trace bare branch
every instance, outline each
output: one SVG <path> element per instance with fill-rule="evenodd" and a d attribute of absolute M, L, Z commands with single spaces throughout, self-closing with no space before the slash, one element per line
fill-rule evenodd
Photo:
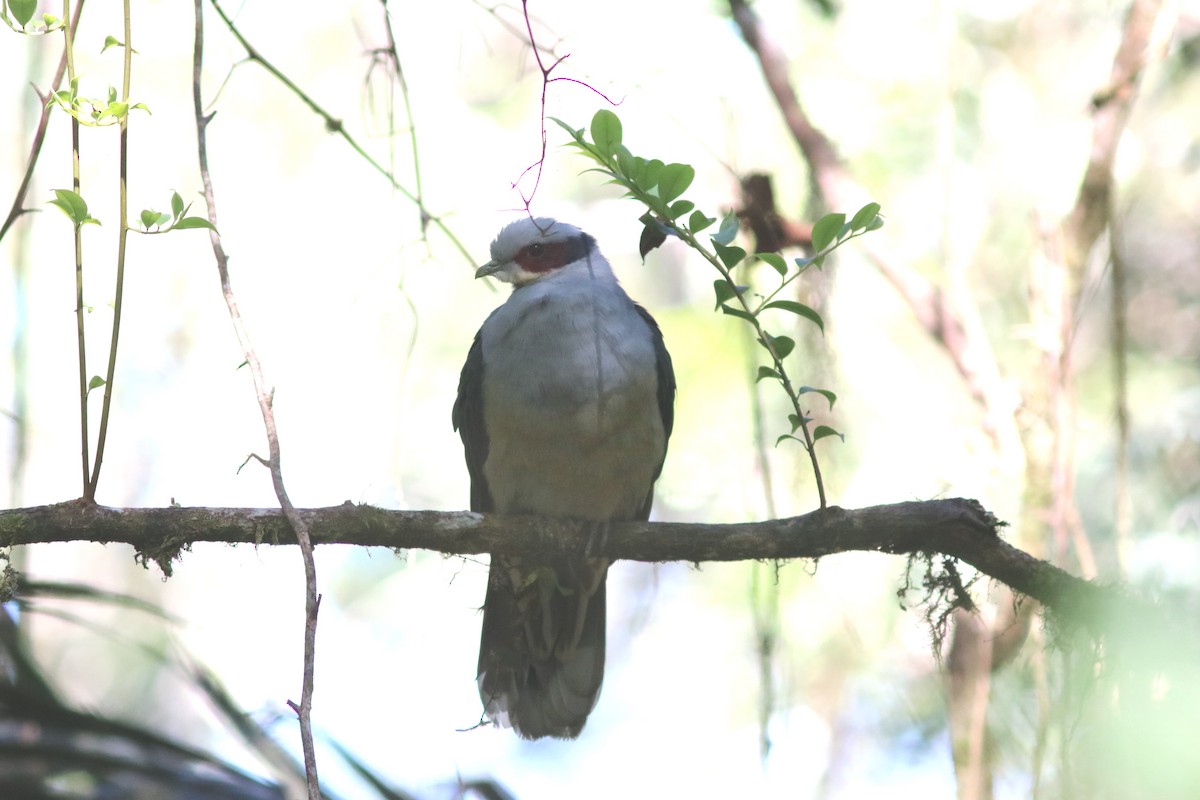
<path fill-rule="evenodd" d="M 998 535 L 1003 524 L 974 499 L 943 499 L 878 506 L 852 510 L 831 507 L 793 518 L 735 524 L 614 522 L 602 554 L 612 558 L 652 562 L 818 558 L 850 551 L 871 551 L 890 554 L 943 554 L 959 560 L 1051 608 L 1060 620 L 1083 625 L 1096 632 L 1105 632 L 1118 620 L 1135 627 L 1162 615 L 1152 604 L 1134 598 L 1120 588 L 1084 581 L 1009 544 Z M 296 539 L 279 509 L 195 508 L 118 509 L 75 502 L 0 512 L 0 547 L 49 542 L 86 541 L 129 544 L 137 548 L 139 561 L 154 562 L 170 575 L 171 562 L 194 543 L 295 544 Z M 479 514 L 470 512 L 392 511 L 347 503 L 336 507 L 294 510 L 316 544 L 348 544 L 399 549 L 419 548 L 450 554 L 560 554 L 564 547 L 584 546 L 587 527 L 565 520 Z"/>
<path fill-rule="evenodd" d="M 312 544 L 306 522 L 298 514 L 287 493 L 282 476 L 280 443 L 273 408 L 273 388 L 267 383 L 261 363 L 251 341 L 248 329 L 242 317 L 230 279 L 227 256 L 216 231 L 217 209 L 207 154 L 207 126 L 213 117 L 204 114 L 201 89 L 204 40 L 203 29 L 203 0 L 194 0 L 195 30 L 192 83 L 194 114 L 197 130 L 198 160 L 210 222 L 213 226 L 210 237 L 224 300 L 252 377 L 269 447 L 268 465 L 274 489 L 282 510 L 282 516 L 300 546 L 305 576 L 305 623 L 301 699 L 298 706 L 288 701 L 298 715 L 309 800 L 321 800 L 311 721 L 317 622 L 320 602 Z"/>
<path fill-rule="evenodd" d="M 1016 403 L 1002 377 L 991 346 L 976 320 L 956 293 L 945 291 L 920 274 L 895 262 L 888 254 L 886 237 L 867 237 L 862 244 L 875 268 L 889 281 L 927 333 L 942 346 L 962 378 L 970 395 L 983 410 L 985 430 L 1004 452 L 1019 447 L 1012 430 L 1012 414 Z M 809 167 L 817 199 L 824 208 L 856 208 L 866 201 L 868 192 L 849 173 L 830 139 L 811 121 L 798 98 L 785 54 L 769 37 L 755 11 L 743 0 L 729 0 L 730 9 L 743 37 L 759 61 L 765 81 L 792 136 Z"/>

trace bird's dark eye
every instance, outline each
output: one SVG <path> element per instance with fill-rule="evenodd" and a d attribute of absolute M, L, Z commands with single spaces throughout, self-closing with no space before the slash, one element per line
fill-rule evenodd
<path fill-rule="evenodd" d="M 529 255 L 536 258 L 542 256 L 545 251 L 545 245 L 542 243 L 534 243 L 528 246 L 528 251 Z"/>

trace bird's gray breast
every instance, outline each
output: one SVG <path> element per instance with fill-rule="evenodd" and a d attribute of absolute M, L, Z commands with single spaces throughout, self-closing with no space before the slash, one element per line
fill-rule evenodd
<path fill-rule="evenodd" d="M 518 291 L 486 321 L 482 329 L 484 419 L 490 445 L 484 470 L 499 513 L 528 513 L 600 520 L 631 518 L 644 502 L 666 447 L 662 421 L 657 405 L 656 358 L 650 331 L 624 292 L 615 283 L 604 286 L 529 286 Z"/>

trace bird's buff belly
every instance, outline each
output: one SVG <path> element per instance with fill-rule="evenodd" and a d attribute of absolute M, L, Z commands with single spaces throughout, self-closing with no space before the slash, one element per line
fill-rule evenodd
<path fill-rule="evenodd" d="M 633 518 L 644 503 L 663 449 L 663 430 L 656 415 L 649 424 L 636 424 L 627 420 L 594 429 L 593 435 L 585 437 L 546 437 L 544 427 L 534 430 L 492 430 L 485 472 L 497 512 L 511 514 L 536 512 L 543 515 L 600 521 Z"/>

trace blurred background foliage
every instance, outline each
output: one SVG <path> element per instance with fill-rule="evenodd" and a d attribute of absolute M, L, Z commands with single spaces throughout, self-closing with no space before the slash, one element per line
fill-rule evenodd
<path fill-rule="evenodd" d="M 814 402 L 813 415 L 847 435 L 821 444 L 832 503 L 848 507 L 942 496 L 971 496 L 1014 525 L 1014 541 L 1065 568 L 1171 601 L 1194 634 L 1200 559 L 1200 3 L 1179 0 L 1160 10 L 1131 116 L 1117 152 L 1112 224 L 1084 264 L 1070 327 L 1069 424 L 1057 441 L 1071 456 L 1031 516 L 1026 461 L 1052 447 L 1029 403 L 1049 390 L 1041 364 L 1055 342 L 1030 300 L 1060 273 L 1048 255 L 1076 198 L 1089 153 L 1094 98 L 1106 90 L 1128 3 L 1093 0 L 760 2 L 752 7 L 786 57 L 798 98 L 888 220 L 873 246 L 938 287 L 960 279 L 995 356 L 1023 451 L 1000 448 L 951 361 L 855 244 L 798 289 L 828 323 L 825 337 L 800 324 L 793 367 L 801 382 L 837 391 L 834 411 Z M 389 781 L 426 797 L 456 796 L 473 777 L 490 777 L 519 797 L 1190 796 L 1188 673 L 1114 659 L 1075 635 L 1034 625 L 1003 668 L 978 675 L 987 754 L 983 782 L 964 783 L 947 724 L 956 700 L 919 613 L 900 610 L 903 561 L 855 553 L 812 564 L 617 564 L 611 580 L 608 684 L 580 741 L 530 743 L 480 728 L 474 671 L 485 566 L 476 560 L 331 546 L 317 552 L 322 601 L 314 724 Z M 205 96 L 211 103 L 210 159 L 235 288 L 275 391 L 289 494 L 299 507 L 362 501 L 391 508 L 460 509 L 467 504 L 467 477 L 449 416 L 460 366 L 478 324 L 503 295 L 473 278 L 468 260 L 284 87 L 252 63 L 207 4 Z M 534 67 L 519 6 L 487 3 L 247 2 L 226 9 L 247 39 L 414 191 L 418 163 L 422 198 L 480 263 L 493 233 L 520 212 L 540 150 L 541 77 Z M 42 596 L 19 612 L 24 638 L 39 665 L 74 707 L 139 724 L 258 773 L 267 770 L 220 722 L 204 692 L 167 665 L 189 653 L 222 679 L 234 701 L 294 741 L 286 700 L 298 700 L 303 601 L 300 559 L 289 549 L 195 546 L 167 581 L 135 564 L 127 548 L 80 544 L 28 547 L 12 557 L 32 579 L 79 582 L 147 600 L 183 622 L 169 624 L 112 604 Z M 264 447 L 260 418 L 220 296 L 205 232 L 132 239 L 109 449 L 97 501 L 110 506 L 274 506 L 267 472 L 241 462 Z M 673 241 L 640 263 L 638 209 L 586 174 L 554 126 L 532 211 L 577 223 L 595 235 L 628 289 L 657 315 L 674 358 L 680 387 L 675 436 L 657 494 L 657 519 L 724 522 L 804 513 L 816 504 L 806 460 L 797 448 L 756 445 L 786 431 L 786 413 L 768 391 L 755 398 L 753 349 L 737 321 L 712 314 L 711 273 Z M 782 216 L 809 222 L 828 210 L 814 204 L 809 172 L 725 3 L 531 3 L 537 41 L 565 59 L 553 75 L 585 82 L 615 101 L 634 152 L 696 166 L 691 197 L 710 213 L 740 207 L 740 176 L 770 174 Z M 45 203 L 70 183 L 69 126 L 54 114 L 24 215 L 0 243 L 0 451 L 7 508 L 58 502 L 80 494 L 70 222 Z M 130 117 L 130 209 L 161 208 L 173 189 L 192 203 L 200 189 L 190 100 L 192 5 L 149 0 L 133 4 L 134 97 L 153 112 Z M 106 357 L 116 239 L 116 130 L 84 131 L 81 192 L 101 224 L 84 231 L 90 364 Z M 62 38 L 0 35 L 0 206 L 7 207 L 25 170 L 29 141 Z M 1127 269 L 1130 547 L 1120 550 L 1111 277 L 1114 258 Z M 119 49 L 100 50 L 122 26 L 119 6 L 92 2 L 76 37 L 81 86 L 98 97 L 120 80 Z M 604 100 L 577 82 L 549 83 L 546 113 L 583 127 Z M 378 796 L 324 744 L 321 777 L 341 797 Z M 984 642 L 1012 627 L 1010 598 L 980 581 Z M 413 118 L 404 118 L 400 82 L 377 59 L 390 9 Z M 1079 525 L 1057 527 L 1047 508 L 1071 509 Z"/>

